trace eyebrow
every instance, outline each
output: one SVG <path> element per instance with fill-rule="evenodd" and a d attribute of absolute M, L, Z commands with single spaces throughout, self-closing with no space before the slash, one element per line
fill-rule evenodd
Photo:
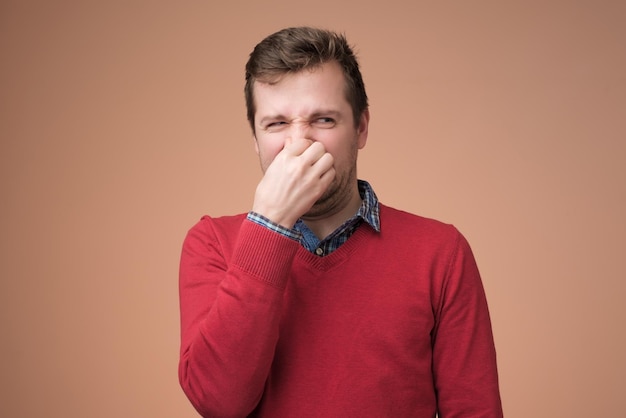
<path fill-rule="evenodd" d="M 323 111 L 318 111 L 314 112 L 311 116 L 312 119 L 318 118 L 324 116 L 331 116 L 335 118 L 336 118 L 342 114 L 338 111 L 334 110 L 325 110 Z"/>
<path fill-rule="evenodd" d="M 316 119 L 322 117 L 331 117 L 336 118 L 341 115 L 341 112 L 334 110 L 319 110 L 314 112 L 307 117 L 310 119 Z M 276 114 L 270 115 L 264 117 L 257 122 L 261 126 L 268 121 L 283 120 L 288 119 L 284 115 L 280 114 Z"/>

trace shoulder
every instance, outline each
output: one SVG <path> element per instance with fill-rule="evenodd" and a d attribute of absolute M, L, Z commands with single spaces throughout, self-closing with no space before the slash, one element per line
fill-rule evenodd
<path fill-rule="evenodd" d="M 453 236 L 458 234 L 458 230 L 452 225 L 435 219 L 429 218 L 380 204 L 381 229 L 386 228 L 397 234 L 399 230 L 414 234 L 433 236 Z"/>
<path fill-rule="evenodd" d="M 243 213 L 239 213 L 241 214 L 214 217 L 210 215 L 204 215 L 192 226 L 191 230 L 200 229 L 204 229 L 208 228 L 223 231 L 228 231 L 234 229 L 238 229 L 245 218 L 246 218 L 247 214 Z"/>
<path fill-rule="evenodd" d="M 227 245 L 235 240 L 242 223 L 246 218 L 247 214 L 243 213 L 242 214 L 214 217 L 207 215 L 202 216 L 188 231 L 185 241 L 188 244 L 193 242 L 200 243 L 214 242 L 223 245 Z"/>
<path fill-rule="evenodd" d="M 380 204 L 381 237 L 388 243 L 417 251 L 428 253 L 450 254 L 460 249 L 469 250 L 469 245 L 464 236 L 454 225 Z"/>
<path fill-rule="evenodd" d="M 195 227 L 209 227 L 213 229 L 217 232 L 221 232 L 228 233 L 233 230 L 237 231 L 241 225 L 241 223 L 246 219 L 247 213 L 239 213 L 241 214 L 214 217 L 207 215 L 202 216 L 198 222 Z"/>

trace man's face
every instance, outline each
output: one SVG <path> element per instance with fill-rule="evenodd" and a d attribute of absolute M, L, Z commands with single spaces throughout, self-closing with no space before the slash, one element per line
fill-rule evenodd
<path fill-rule="evenodd" d="M 302 138 L 322 143 L 327 151 L 333 156 L 336 177 L 327 191 L 313 208 L 311 215 L 315 216 L 323 214 L 325 210 L 331 210 L 335 200 L 339 199 L 342 193 L 350 193 L 356 186 L 356 169 L 357 151 L 365 146 L 368 130 L 369 114 L 366 110 L 355 128 L 352 109 L 345 96 L 345 78 L 339 65 L 335 62 L 329 62 L 313 69 L 285 75 L 275 84 L 254 82 L 254 98 L 256 109 L 254 121 L 255 125 L 255 147 L 260 159 L 261 167 L 264 172 L 284 146 L 287 138 Z"/>

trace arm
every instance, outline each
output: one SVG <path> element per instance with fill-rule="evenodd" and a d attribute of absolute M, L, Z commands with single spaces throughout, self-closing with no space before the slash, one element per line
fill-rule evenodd
<path fill-rule="evenodd" d="M 180 268 L 180 297 L 182 338 L 179 369 L 179 377 L 182 388 L 194 406 L 202 415 L 227 417 L 245 416 L 252 411 L 260 399 L 272 360 L 277 339 L 284 290 L 294 254 L 298 247 L 296 242 L 248 221 L 243 221 L 229 260 L 216 235 L 211 220 L 206 218 L 191 229 L 184 242 Z"/>
<path fill-rule="evenodd" d="M 498 418 L 503 416 L 499 392 L 495 350 L 487 302 L 477 266 L 467 241 L 457 231 L 457 240 L 451 255 L 447 273 L 442 286 L 439 305 L 436 309 L 437 321 L 433 339 L 433 370 L 438 399 L 439 418 L 477 417 L 488 418 Z"/>
<path fill-rule="evenodd" d="M 298 242 L 249 220 L 243 221 L 239 231 L 231 230 L 224 232 L 227 236 L 237 235 L 233 245 L 224 246 L 215 230 L 213 222 L 206 218 L 190 231 L 184 242 L 180 270 L 180 297 L 182 338 L 179 377 L 183 389 L 194 406 L 202 415 L 210 416 L 231 417 L 248 415 L 259 402 L 271 366 L 278 337 L 284 290 L 288 280 L 293 259 L 299 246 Z M 265 175 L 257 187 L 252 210 L 274 224 L 283 228 L 292 228 L 297 219 L 313 205 L 334 178 L 333 160 L 321 144 L 300 138 L 296 140 L 289 140 L 265 170 Z"/>

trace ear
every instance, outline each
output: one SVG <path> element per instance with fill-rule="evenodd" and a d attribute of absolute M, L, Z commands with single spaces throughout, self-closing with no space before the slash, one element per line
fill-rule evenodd
<path fill-rule="evenodd" d="M 259 149 L 258 142 L 256 138 L 256 136 L 253 132 L 252 138 L 254 143 L 254 148 L 257 155 L 259 155 Z"/>
<path fill-rule="evenodd" d="M 360 118 L 358 127 L 357 128 L 357 135 L 358 149 L 362 149 L 366 144 L 368 136 L 368 129 L 370 117 L 369 109 L 365 109 Z"/>

